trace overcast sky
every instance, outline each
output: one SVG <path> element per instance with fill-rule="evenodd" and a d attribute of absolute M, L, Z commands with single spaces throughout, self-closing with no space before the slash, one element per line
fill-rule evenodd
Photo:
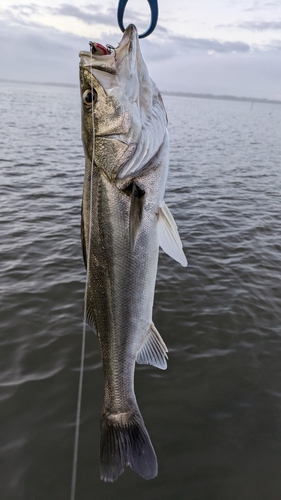
<path fill-rule="evenodd" d="M 159 20 L 155 32 L 141 43 L 142 51 L 152 77 L 161 90 L 165 90 L 261 97 L 281 100 L 281 0 L 159 0 Z M 31 1 L 1 0 L 0 13 L 0 78 L 27 81 L 69 83 L 78 83 L 78 54 L 80 50 L 88 50 L 88 40 L 117 45 L 121 37 L 116 18 L 118 0 L 112 1 L 66 0 L 62 3 L 58 0 L 37 0 Z M 148 27 L 150 20 L 149 6 L 146 0 L 128 0 L 124 24 L 135 23 L 140 32 Z"/>

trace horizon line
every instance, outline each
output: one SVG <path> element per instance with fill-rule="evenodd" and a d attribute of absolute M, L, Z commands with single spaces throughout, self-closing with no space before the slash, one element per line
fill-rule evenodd
<path fill-rule="evenodd" d="M 273 99 L 250 97 L 238 96 L 223 94 L 199 93 L 190 92 L 172 91 L 161 90 L 160 92 L 164 95 L 176 96 L 183 97 L 189 97 L 209 99 L 226 100 L 248 102 L 254 102 L 274 104 L 281 104 L 281 100 Z M 9 83 L 26 84 L 46 86 L 68 87 L 73 88 L 79 88 L 78 84 L 65 83 L 55 82 L 44 82 L 26 81 L 22 81 L 10 79 L 4 79 L 0 78 L 0 83 Z"/>

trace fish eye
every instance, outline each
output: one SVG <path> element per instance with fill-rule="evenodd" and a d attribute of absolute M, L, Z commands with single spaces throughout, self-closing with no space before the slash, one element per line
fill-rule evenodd
<path fill-rule="evenodd" d="M 83 94 L 83 100 L 84 104 L 88 107 L 91 107 L 96 103 L 97 99 L 97 92 L 93 89 L 87 89 Z"/>

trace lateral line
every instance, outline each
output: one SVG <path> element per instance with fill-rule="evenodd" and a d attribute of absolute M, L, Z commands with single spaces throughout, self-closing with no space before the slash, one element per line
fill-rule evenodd
<path fill-rule="evenodd" d="M 95 143 L 93 109 L 93 103 L 92 105 L 92 122 L 93 138 L 92 136 L 93 143 L 91 167 L 90 180 L 90 211 L 89 220 L 88 243 L 87 265 L 86 280 L 85 284 L 84 301 L 83 327 L 82 336 L 81 358 L 78 390 L 77 407 L 76 415 L 75 434 L 74 441 L 73 464 L 72 470 L 71 491 L 70 500 L 75 500 L 76 488 L 77 473 L 78 455 L 79 441 L 81 413 L 82 390 L 83 386 L 84 365 L 85 355 L 86 329 L 87 305 L 87 294 L 89 278 L 90 260 L 91 235 L 92 219 L 92 200 L 94 153 Z M 91 90 L 93 93 L 93 88 L 92 79 L 91 80 Z M 91 60 L 92 58 L 92 52 L 91 54 Z"/>

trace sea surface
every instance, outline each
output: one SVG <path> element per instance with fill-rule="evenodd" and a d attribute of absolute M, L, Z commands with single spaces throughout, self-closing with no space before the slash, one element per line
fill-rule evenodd
<path fill-rule="evenodd" d="M 164 372 L 152 367 L 138 366 L 136 372 L 137 399 L 158 457 L 160 474 L 152 481 L 142 480 L 128 468 L 116 483 L 106 484 L 99 480 L 99 430 L 103 388 L 103 378 L 98 341 L 91 329 L 87 331 L 77 478 L 77 500 L 246 500 L 279 500 L 281 496 L 281 123 L 281 105 L 164 96 L 169 122 L 171 154 L 166 200 L 177 222 L 189 264 L 185 269 L 160 251 L 153 320 L 169 348 L 168 369 Z M 0 321 L 0 498 L 4 500 L 69 500 L 70 494 L 82 331 L 82 315 L 85 275 L 80 244 L 80 212 L 84 167 L 84 159 L 81 141 L 79 88 L 0 83 L 0 282 L 1 298 Z"/>

